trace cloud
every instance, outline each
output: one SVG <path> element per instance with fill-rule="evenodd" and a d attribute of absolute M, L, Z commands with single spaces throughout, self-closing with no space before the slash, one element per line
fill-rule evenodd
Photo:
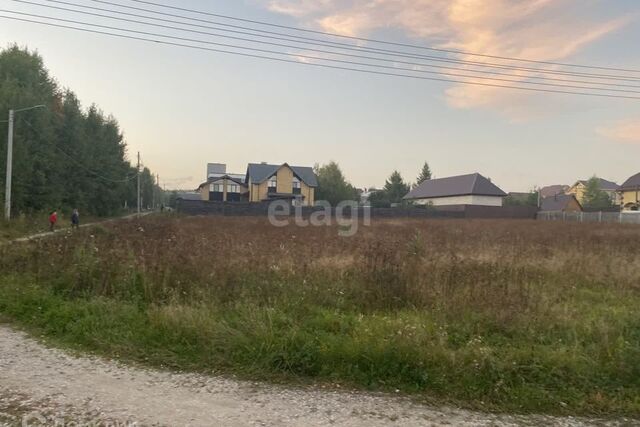
<path fill-rule="evenodd" d="M 604 19 L 590 18 L 574 13 L 583 7 L 583 0 L 317 0 L 267 0 L 269 10 L 294 17 L 304 25 L 339 34 L 351 36 L 367 37 L 379 30 L 390 29 L 403 31 L 407 36 L 431 46 L 490 55 L 524 58 L 540 61 L 559 61 L 566 60 L 595 41 L 626 25 L 632 18 Z M 493 108 L 507 113 L 512 112 L 514 103 L 526 103 L 536 96 L 532 93 L 512 91 L 496 88 L 456 84 L 445 90 L 447 102 L 454 108 Z M 491 62 L 505 62 L 499 60 L 461 54 L 456 58 L 470 61 Z M 516 80 L 522 80 L 530 76 L 526 71 L 516 74 Z M 487 80 L 475 79 L 480 82 Z"/>
<path fill-rule="evenodd" d="M 629 119 L 616 122 L 610 125 L 601 127 L 597 129 L 597 133 L 607 139 L 621 143 L 640 144 L 640 118 L 635 119 Z"/>

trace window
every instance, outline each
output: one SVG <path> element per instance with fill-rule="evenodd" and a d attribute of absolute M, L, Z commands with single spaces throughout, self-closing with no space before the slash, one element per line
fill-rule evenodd
<path fill-rule="evenodd" d="M 275 175 L 271 177 L 268 182 L 268 192 L 271 193 L 275 193 L 277 188 L 277 179 Z"/>
<path fill-rule="evenodd" d="M 227 192 L 230 193 L 239 193 L 240 191 L 239 185 L 235 184 L 229 184 L 228 187 Z"/>
<path fill-rule="evenodd" d="M 293 186 L 292 184 L 293 189 L 292 190 L 293 194 L 301 194 L 301 184 L 299 179 L 295 177 L 293 179 Z"/>
<path fill-rule="evenodd" d="M 213 192 L 223 192 L 223 185 L 221 184 L 213 184 Z"/>

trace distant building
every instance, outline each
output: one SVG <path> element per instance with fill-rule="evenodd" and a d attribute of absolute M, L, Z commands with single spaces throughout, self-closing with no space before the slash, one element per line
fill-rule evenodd
<path fill-rule="evenodd" d="M 637 173 L 628 179 L 620 186 L 618 194 L 619 194 L 620 202 L 623 211 L 636 211 L 640 210 L 640 173 Z"/>
<path fill-rule="evenodd" d="M 450 177 L 427 180 L 422 183 L 408 193 L 403 199 L 414 202 L 412 203 L 425 205 L 430 204 L 434 206 L 460 205 L 502 206 L 503 199 L 508 195 L 495 185 L 488 179 L 478 173 Z"/>
<path fill-rule="evenodd" d="M 541 201 L 540 211 L 547 212 L 582 212 L 582 207 L 576 197 L 572 194 L 557 194 L 555 195 L 546 197 Z"/>
<path fill-rule="evenodd" d="M 207 180 L 198 187 L 197 191 L 200 195 L 200 200 L 237 202 L 240 201 L 248 201 L 248 187 L 245 183 L 245 174 L 227 173 L 226 164 L 220 163 L 207 163 Z"/>
<path fill-rule="evenodd" d="M 546 198 L 550 196 L 554 196 L 558 194 L 564 194 L 569 190 L 570 186 L 566 185 L 548 185 L 550 186 L 546 186 L 539 189 L 540 196 L 542 199 Z"/>
<path fill-rule="evenodd" d="M 608 195 L 613 204 L 620 205 L 619 185 L 614 182 L 606 180 L 598 177 L 600 189 Z M 579 180 L 564 193 L 571 194 L 575 196 L 578 201 L 582 204 L 584 201 L 584 196 L 587 186 L 588 180 Z"/>
<path fill-rule="evenodd" d="M 254 202 L 260 202 L 272 200 L 287 200 L 294 204 L 302 206 L 312 206 L 315 202 L 315 190 L 317 186 L 317 178 L 311 167 L 291 166 L 284 164 L 278 165 L 263 163 L 250 163 L 245 174 L 239 174 L 227 173 L 225 164 L 215 163 L 208 163 L 207 168 L 207 181 L 201 184 L 197 190 L 201 200 L 210 201 L 237 202 L 241 201 Z"/>
<path fill-rule="evenodd" d="M 263 163 L 254 163 L 248 165 L 245 181 L 248 187 L 249 195 L 249 201 L 254 202 L 273 200 L 291 200 L 292 203 L 303 206 L 312 206 L 315 202 L 315 190 L 318 185 L 317 178 L 312 167 L 298 166 L 290 166 L 286 163 L 280 165 Z"/>

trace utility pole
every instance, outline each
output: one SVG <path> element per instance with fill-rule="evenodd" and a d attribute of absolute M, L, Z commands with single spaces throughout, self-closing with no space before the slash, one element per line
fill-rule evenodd
<path fill-rule="evenodd" d="M 5 220 L 10 220 L 11 214 L 11 199 L 12 177 L 12 162 L 13 140 L 14 114 L 15 116 L 14 110 L 9 110 L 8 133 L 7 158 L 6 175 L 5 186 Z"/>
<path fill-rule="evenodd" d="M 15 113 L 40 108 L 45 108 L 44 104 L 16 110 L 11 109 L 9 110 L 8 129 L 7 158 L 5 189 L 5 220 L 9 221 L 11 217 L 11 202 L 12 180 L 12 166 L 13 144 L 13 134 Z"/>
<path fill-rule="evenodd" d="M 140 152 L 138 152 L 137 157 L 137 212 L 139 216 L 141 212 L 141 183 L 140 162 Z"/>

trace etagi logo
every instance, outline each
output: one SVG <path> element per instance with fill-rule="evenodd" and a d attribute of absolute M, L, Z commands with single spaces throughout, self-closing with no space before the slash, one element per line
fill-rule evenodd
<path fill-rule="evenodd" d="M 315 226 L 332 226 L 335 222 L 339 227 L 338 234 L 343 237 L 350 237 L 356 234 L 358 230 L 361 219 L 363 225 L 368 227 L 371 223 L 371 209 L 367 207 L 360 208 L 356 201 L 343 201 L 334 207 L 327 201 L 318 201 L 313 208 L 309 207 L 294 206 L 289 202 L 285 200 L 279 200 L 270 203 L 268 210 L 268 217 L 270 224 L 276 227 L 284 227 L 291 224 L 292 209 L 293 211 L 293 220 L 294 224 L 300 227 Z M 308 220 L 305 216 L 305 209 L 308 214 Z"/>

